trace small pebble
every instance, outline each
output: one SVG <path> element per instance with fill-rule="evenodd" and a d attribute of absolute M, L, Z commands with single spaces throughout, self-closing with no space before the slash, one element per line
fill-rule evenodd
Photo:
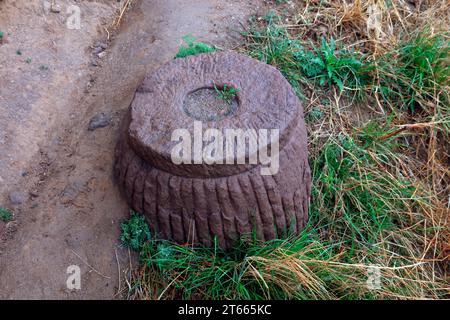
<path fill-rule="evenodd" d="M 57 4 L 52 4 L 50 10 L 52 11 L 50 12 L 56 13 L 60 13 L 61 11 L 61 6 Z"/>
<path fill-rule="evenodd" d="M 94 54 L 98 54 L 97 55 L 102 52 L 104 51 L 104 49 L 100 47 L 95 47 L 94 50 Z"/>
<path fill-rule="evenodd" d="M 99 128 L 105 127 L 109 125 L 111 122 L 111 116 L 102 112 L 96 115 L 90 120 L 88 128 L 89 131 L 93 131 Z"/>
<path fill-rule="evenodd" d="M 13 205 L 19 205 L 25 202 L 26 201 L 26 197 L 22 192 L 14 191 L 16 192 L 11 192 L 9 196 L 10 200 Z"/>
<path fill-rule="evenodd" d="M 95 47 L 98 47 L 104 50 L 107 49 L 108 45 L 106 43 L 102 42 L 97 42 L 95 45 Z"/>

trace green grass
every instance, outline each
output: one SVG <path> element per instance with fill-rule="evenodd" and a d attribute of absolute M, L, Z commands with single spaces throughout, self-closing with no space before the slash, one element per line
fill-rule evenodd
<path fill-rule="evenodd" d="M 235 88 L 232 86 L 228 84 L 224 84 L 223 87 L 220 88 L 214 84 L 214 89 L 217 95 L 218 99 L 222 100 L 229 104 L 231 104 L 236 97 L 237 93 L 241 90 L 239 88 Z"/>
<path fill-rule="evenodd" d="M 276 299 L 303 298 L 329 298 L 328 293 L 322 288 L 320 284 L 304 283 L 304 288 L 298 290 L 302 283 L 295 283 L 301 276 L 298 272 L 319 282 L 315 275 L 308 269 L 328 259 L 330 253 L 318 242 L 313 240 L 307 233 L 290 241 L 275 240 L 265 243 L 238 243 L 231 252 L 225 252 L 217 247 L 207 248 L 183 246 L 164 241 L 153 240 L 147 243 L 140 252 L 141 262 L 150 269 L 154 268 L 159 273 L 166 283 L 171 283 L 171 289 L 178 291 L 181 297 L 187 299 L 200 296 L 206 299 Z M 286 265 L 266 263 L 273 259 L 275 260 L 284 255 L 288 257 L 294 257 L 300 261 L 304 260 L 305 270 L 300 271 L 299 267 L 290 268 Z M 332 276 L 325 269 L 326 276 Z"/>
<path fill-rule="evenodd" d="M 409 109 L 414 112 L 418 108 L 423 108 L 427 109 L 426 101 L 432 101 L 441 103 L 446 113 L 450 112 L 448 96 L 448 87 L 450 78 L 450 65 L 448 60 L 450 51 L 450 43 L 446 34 L 440 34 L 432 35 L 427 29 L 421 32 L 413 35 L 408 40 L 404 41 L 394 50 L 387 53 L 377 61 L 379 73 L 379 86 L 374 86 L 390 104 L 400 108 L 404 108 Z"/>
<path fill-rule="evenodd" d="M 249 55 L 277 67 L 283 74 L 295 89 L 300 92 L 299 85 L 303 82 L 312 81 L 321 87 L 329 87 L 333 85 L 337 85 L 342 92 L 345 86 L 352 90 L 359 90 L 363 87 L 367 77 L 364 70 L 367 66 L 365 64 L 365 57 L 359 53 L 341 48 L 337 48 L 333 37 L 328 40 L 322 37 L 320 46 L 310 43 L 303 43 L 298 39 L 292 38 L 286 29 L 273 23 L 271 19 L 267 26 L 261 29 L 253 30 L 244 34 L 247 38 L 246 51 Z"/>
<path fill-rule="evenodd" d="M 183 39 L 185 43 L 184 45 L 180 47 L 176 55 L 176 58 L 183 58 L 190 55 L 194 55 L 202 53 L 207 53 L 214 52 L 215 48 L 204 43 L 196 41 L 196 38 L 189 36 L 184 36 Z"/>
<path fill-rule="evenodd" d="M 269 24 L 266 28 L 253 30 L 243 34 L 249 39 L 244 52 L 255 58 L 277 67 L 283 74 L 295 89 L 299 89 L 299 82 L 302 78 L 301 65 L 297 62 L 296 55 L 303 50 L 300 40 L 291 39 L 286 29 L 277 26 L 273 24 Z"/>
<path fill-rule="evenodd" d="M 369 251 L 390 250 L 394 252 L 401 248 L 402 244 L 391 243 L 393 247 L 386 248 L 383 242 L 383 236 L 393 232 L 400 232 L 404 221 L 410 218 L 409 212 L 422 205 L 431 208 L 431 203 L 425 198 L 416 197 L 423 192 L 408 178 L 397 175 L 396 168 L 402 160 L 397 153 L 397 146 L 393 137 L 390 141 L 379 141 L 375 138 L 384 132 L 379 123 L 374 125 L 370 123 L 351 136 L 344 133 L 329 138 L 320 148 L 315 158 L 311 160 L 313 176 L 310 216 L 314 222 L 328 233 L 337 235 L 344 249 L 350 249 L 345 254 L 350 262 L 357 257 L 359 261 L 358 254 Z"/>
<path fill-rule="evenodd" d="M 7 209 L 6 208 L 0 207 L 0 220 L 4 221 L 2 222 L 7 222 L 11 221 L 13 217 L 11 212 Z"/>
<path fill-rule="evenodd" d="M 439 114 L 450 113 L 448 93 L 450 67 L 448 60 L 450 50 L 448 36 L 445 32 L 433 35 L 427 29 L 419 31 L 400 43 L 395 50 L 390 51 L 374 60 L 371 56 L 343 48 L 339 48 L 332 37 L 328 40 L 322 37 L 320 44 L 306 43 L 290 35 L 287 29 L 272 23 L 273 18 L 266 27 L 248 32 L 244 34 L 248 40 L 245 50 L 249 55 L 277 67 L 294 87 L 299 91 L 299 85 L 314 80 L 313 85 L 321 87 L 335 85 L 342 91 L 349 93 L 359 93 L 380 94 L 387 103 L 394 109 L 409 109 L 413 111 L 418 107 L 427 109 L 427 102 L 437 102 L 440 106 Z"/>

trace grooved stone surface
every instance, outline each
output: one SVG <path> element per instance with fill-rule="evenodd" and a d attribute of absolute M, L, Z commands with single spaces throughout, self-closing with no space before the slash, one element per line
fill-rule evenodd
<path fill-rule="evenodd" d="M 138 89 L 127 116 L 123 123 L 123 130 L 116 149 L 115 175 L 131 207 L 138 212 L 145 214 L 152 230 L 162 238 L 174 240 L 180 243 L 193 242 L 211 246 L 215 236 L 223 248 L 230 248 L 239 237 L 250 236 L 253 230 L 259 240 L 267 240 L 297 232 L 302 229 L 307 219 L 311 180 L 307 154 L 307 138 L 302 107 L 289 84 L 275 68 L 246 56 L 229 52 L 202 54 L 172 61 L 147 76 L 143 83 Z M 232 129 L 279 129 L 280 140 L 279 169 L 277 175 L 261 176 L 259 164 L 226 165 L 188 164 L 175 165 L 170 158 L 171 150 L 175 143 L 170 141 L 173 130 L 183 128 L 192 133 L 194 120 L 183 111 L 183 104 L 189 94 L 201 88 L 210 88 L 215 85 L 229 84 L 240 89 L 237 96 L 238 106 L 233 114 L 215 121 L 203 121 L 203 128 Z"/>

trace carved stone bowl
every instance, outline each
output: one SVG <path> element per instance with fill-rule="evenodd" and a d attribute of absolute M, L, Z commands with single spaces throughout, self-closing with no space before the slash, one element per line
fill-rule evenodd
<path fill-rule="evenodd" d="M 307 220 L 311 180 L 307 154 L 307 138 L 302 106 L 289 84 L 277 69 L 264 63 L 234 52 L 220 52 L 211 54 L 201 54 L 171 61 L 148 75 L 136 92 L 123 126 L 116 150 L 115 176 L 131 207 L 136 211 L 145 215 L 152 230 L 158 237 L 182 243 L 194 243 L 212 247 L 215 238 L 220 247 L 229 248 L 240 238 L 253 237 L 263 240 L 285 237 L 299 232 Z M 237 93 L 226 101 L 220 98 L 219 94 L 233 87 Z M 208 157 L 204 156 L 205 146 L 214 141 L 217 147 Z M 181 141 L 190 147 L 174 153 L 175 148 L 180 147 Z M 245 141 L 243 152 L 239 153 L 236 143 Z M 237 137 L 226 134 L 229 129 L 242 134 Z M 181 139 L 179 133 L 188 132 L 191 139 Z M 222 135 L 211 138 L 207 131 Z"/>

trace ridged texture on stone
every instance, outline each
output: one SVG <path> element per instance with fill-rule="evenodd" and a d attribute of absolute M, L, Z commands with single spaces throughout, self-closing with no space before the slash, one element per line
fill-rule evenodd
<path fill-rule="evenodd" d="M 173 240 L 179 243 L 200 243 L 207 246 L 211 246 L 216 235 L 220 247 L 230 248 L 239 237 L 249 237 L 255 234 L 258 240 L 268 240 L 296 233 L 302 229 L 307 219 L 308 205 L 310 193 L 310 171 L 306 156 L 299 156 L 306 146 L 297 140 L 291 139 L 280 153 L 280 166 L 278 174 L 271 176 L 261 176 L 259 165 L 251 170 L 233 176 L 212 178 L 197 178 L 177 176 L 152 166 L 138 156 L 130 146 L 127 135 L 123 134 L 117 145 L 116 154 L 115 175 L 131 207 L 138 212 L 145 214 L 153 232 L 161 238 Z M 294 131 L 300 131 L 299 126 Z"/>

